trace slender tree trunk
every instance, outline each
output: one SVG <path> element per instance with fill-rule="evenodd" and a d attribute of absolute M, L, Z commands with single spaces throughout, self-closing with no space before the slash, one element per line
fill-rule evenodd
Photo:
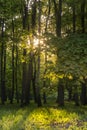
<path fill-rule="evenodd" d="M 74 99 L 76 107 L 77 106 L 79 106 L 79 98 L 78 91 L 76 91 L 74 95 Z"/>
<path fill-rule="evenodd" d="M 50 14 L 51 2 L 52 1 L 48 0 L 49 5 L 48 10 L 48 14 L 46 20 L 45 32 L 47 32 L 48 24 Z"/>
<path fill-rule="evenodd" d="M 37 103 L 37 99 L 36 86 L 36 65 L 35 56 L 33 60 L 34 61 L 33 64 L 34 64 L 33 67 L 33 76 L 32 81 L 33 89 L 34 99 L 35 103 Z"/>
<path fill-rule="evenodd" d="M 66 78 L 66 81 L 65 86 L 67 90 L 68 94 L 68 101 L 70 101 L 74 98 L 72 98 L 72 94 L 73 94 L 71 82 L 72 82 L 70 79 Z"/>
<path fill-rule="evenodd" d="M 31 15 L 32 23 L 32 29 L 33 35 L 35 33 L 36 21 L 36 4 L 37 0 L 34 0 L 34 2 L 32 6 L 32 17 Z"/>
<path fill-rule="evenodd" d="M 21 102 L 21 106 L 23 106 L 24 105 L 26 93 L 25 94 L 26 82 L 26 73 L 27 67 L 25 59 L 26 55 L 26 49 L 23 49 L 23 55 L 24 61 L 22 65 L 23 67 L 22 71 L 23 69 L 22 76 L 22 89 Z"/>
<path fill-rule="evenodd" d="M 0 98 L 1 96 L 1 40 L 0 42 Z M 0 37 L 1 39 L 1 35 Z"/>
<path fill-rule="evenodd" d="M 57 0 L 53 0 L 54 4 L 55 15 L 56 21 L 56 33 L 58 37 L 61 37 L 61 22 L 62 8 L 62 0 L 59 0 L 58 7 L 56 1 Z"/>
<path fill-rule="evenodd" d="M 45 32 L 47 32 L 48 24 L 50 12 L 51 5 L 51 1 L 49 0 L 48 1 L 49 4 L 48 9 L 48 14 L 46 19 L 46 23 Z M 45 91 L 46 85 L 46 80 L 44 78 L 43 85 L 44 90 L 43 95 L 43 101 L 45 105 L 47 101 L 46 98 L 46 89 Z M 45 43 L 45 65 L 44 76 L 46 74 L 47 68 L 47 45 Z"/>
<path fill-rule="evenodd" d="M 85 33 L 85 7 L 86 1 L 85 0 L 81 0 L 81 23 L 82 33 Z"/>
<path fill-rule="evenodd" d="M 40 87 L 40 51 L 39 49 L 38 59 L 37 64 L 38 62 L 37 66 L 38 64 L 37 75 L 37 82 L 36 80 L 37 86 L 37 91 L 36 89 L 37 93 L 37 101 L 38 107 L 42 106 L 41 100 Z M 40 44 L 40 43 L 39 42 L 39 44 Z"/>
<path fill-rule="evenodd" d="M 46 100 L 46 79 L 44 79 L 43 84 L 44 91 L 43 94 L 43 99 L 45 105 L 47 101 Z M 44 77 L 46 75 L 47 69 L 47 46 L 45 44 L 45 64 Z"/>
<path fill-rule="evenodd" d="M 61 21 L 62 9 L 62 0 L 59 0 L 59 4 L 58 15 L 58 26 L 57 24 L 58 29 L 57 36 L 61 37 Z"/>
<path fill-rule="evenodd" d="M 4 90 L 3 85 L 4 87 L 3 82 L 3 54 L 4 48 L 3 43 L 2 41 L 1 50 L 1 101 L 3 105 L 4 103 Z"/>
<path fill-rule="evenodd" d="M 69 86 L 68 93 L 68 100 L 71 101 L 72 99 L 72 88 L 73 87 Z"/>
<path fill-rule="evenodd" d="M 19 103 L 19 99 L 18 90 L 18 47 L 16 42 L 16 63 L 15 76 L 15 81 L 16 91 L 16 95 L 17 103 Z"/>
<path fill-rule="evenodd" d="M 86 84 L 84 83 L 82 83 L 82 84 L 81 88 L 82 86 L 81 91 L 81 103 L 82 105 L 86 105 Z"/>
<path fill-rule="evenodd" d="M 42 1 L 39 0 L 38 10 L 39 10 L 38 23 L 38 29 L 39 37 L 38 50 L 38 54 L 37 67 L 37 82 L 36 80 L 37 84 L 37 101 L 38 107 L 42 106 L 41 100 L 40 87 L 40 50 L 41 52 L 40 47 L 40 40 L 41 26 L 41 6 L 40 2 Z"/>
<path fill-rule="evenodd" d="M 58 105 L 60 106 L 64 106 L 64 86 L 62 82 L 64 82 L 62 80 L 64 79 L 59 79 L 58 90 Z"/>
<path fill-rule="evenodd" d="M 22 14 L 23 22 L 23 28 L 24 30 L 28 30 L 29 32 L 29 27 L 28 14 L 28 3 L 25 2 L 22 13 L 24 14 Z"/>
<path fill-rule="evenodd" d="M 27 52 L 25 47 L 23 50 L 23 56 L 24 60 L 23 65 L 22 80 L 22 89 L 21 102 L 21 106 L 25 105 L 23 104 L 26 103 L 26 97 L 27 95 L 26 90 L 26 86 L 27 80 L 26 82 L 27 78 L 27 71 L 26 73 L 27 69 L 26 59 L 25 61 L 26 57 Z M 27 30 L 28 32 L 29 28 L 28 17 L 28 1 L 24 2 L 22 9 L 22 20 L 23 30 Z M 27 3 L 26 4 L 26 2 L 27 2 Z"/>
<path fill-rule="evenodd" d="M 76 12 L 75 1 L 73 0 L 73 8 L 72 6 L 73 14 L 73 33 L 77 32 L 76 31 Z"/>
<path fill-rule="evenodd" d="M 77 85 L 74 86 L 75 88 L 74 92 L 75 90 L 74 97 L 75 105 L 78 106 L 79 106 L 79 97 L 78 90 L 78 86 Z M 77 78 L 73 81 L 76 82 Z"/>
<path fill-rule="evenodd" d="M 28 68 L 27 75 L 26 79 L 27 77 L 26 83 L 26 87 L 25 92 L 26 90 L 26 96 L 25 103 L 28 104 L 30 103 L 30 90 L 33 74 L 32 76 L 33 72 L 33 53 L 31 51 L 29 54 L 29 63 Z"/>
<path fill-rule="evenodd" d="M 15 73 L 14 66 L 15 68 L 14 63 L 14 48 L 15 50 L 14 41 L 14 20 L 12 18 L 12 41 L 13 39 L 12 48 L 12 86 L 11 99 L 10 103 L 12 104 L 13 103 L 14 93 L 15 84 L 13 83 L 15 83 L 15 79 L 13 78 L 15 78 L 14 74 L 15 76 L 14 71 Z"/>
<path fill-rule="evenodd" d="M 13 83 L 15 83 L 14 78 L 14 43 L 13 41 L 12 50 L 12 86 L 11 99 L 11 103 L 10 101 L 11 105 L 13 103 L 14 93 L 14 88 L 15 84 Z"/>
<path fill-rule="evenodd" d="M 5 49 L 6 45 L 5 47 L 4 34 L 4 17 L 2 20 L 2 25 L 1 30 L 2 28 L 1 33 L 2 42 L 1 45 L 1 100 L 2 104 L 4 104 L 6 99 L 6 91 L 5 80 L 6 66 L 6 47 Z"/>
<path fill-rule="evenodd" d="M 34 60 L 36 60 L 34 55 L 33 48 L 32 49 L 31 54 L 32 54 L 30 58 L 31 58 L 31 65 L 30 65 L 32 69 L 30 70 L 32 70 L 31 75 L 32 84 L 34 97 L 34 102 L 37 103 L 37 99 L 36 88 L 36 61 Z M 36 15 L 37 11 L 36 8 L 37 10 L 37 2 L 36 4 L 37 0 L 34 0 L 34 2 L 32 6 L 32 13 L 31 18 L 32 22 L 31 20 L 31 25 L 33 36 L 35 33 L 36 21 L 36 17 L 37 13 Z M 33 47 L 33 42 L 31 43 L 31 47 Z M 32 40 L 33 41 L 33 37 Z"/>
<path fill-rule="evenodd" d="M 61 22 L 62 8 L 62 0 L 59 0 L 58 5 L 56 1 L 57 0 L 53 0 L 54 4 L 54 8 L 56 21 L 56 35 L 59 37 L 61 37 Z M 57 98 L 59 106 L 63 106 L 64 104 L 64 86 L 62 84 L 60 79 L 59 78 L 58 91 L 58 100 Z"/>
<path fill-rule="evenodd" d="M 86 105 L 87 103 L 87 85 L 86 87 L 87 83 L 86 85 L 87 80 L 84 78 L 84 82 L 81 83 L 81 95 L 80 100 L 81 98 L 81 103 L 82 105 Z"/>
<path fill-rule="evenodd" d="M 6 101 L 7 100 L 6 91 L 6 43 L 4 43 L 4 78 L 3 76 L 4 84 L 3 82 L 4 88 L 4 96 L 5 96 L 4 100 Z"/>
<path fill-rule="evenodd" d="M 46 92 L 44 90 L 43 95 L 43 103 L 46 104 L 47 102 L 46 96 Z"/>

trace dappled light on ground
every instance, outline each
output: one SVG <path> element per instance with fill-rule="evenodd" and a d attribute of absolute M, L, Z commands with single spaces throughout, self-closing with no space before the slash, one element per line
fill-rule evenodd
<path fill-rule="evenodd" d="M 6 108 L 2 106 L 1 105 L 0 116 L 0 130 L 59 130 L 57 129 L 62 130 L 84 130 L 82 129 L 86 130 L 87 126 L 87 112 L 86 107 L 84 108 L 76 107 L 76 110 L 75 107 L 71 106 L 69 108 L 68 104 L 67 107 L 61 108 L 56 107 L 58 106 L 52 107 L 44 107 L 38 108 L 35 106 L 31 105 L 27 107 L 22 108 L 18 107 L 15 105 L 11 107 L 10 108 L 10 105 L 6 106 Z"/>

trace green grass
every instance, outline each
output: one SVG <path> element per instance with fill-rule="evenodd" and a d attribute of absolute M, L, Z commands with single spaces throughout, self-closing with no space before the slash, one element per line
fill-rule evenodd
<path fill-rule="evenodd" d="M 10 104 L 3 106 L 4 105 L 0 105 L 0 130 L 87 130 L 87 106 L 83 107 L 77 107 L 73 105 L 75 104 L 66 103 L 65 107 L 61 108 L 57 107 L 57 104 L 51 104 L 53 105 L 47 104 L 48 105 L 40 108 L 36 108 L 38 107 L 34 104 L 32 102 L 29 106 L 22 108 L 19 107 L 18 104 L 16 104 L 10 105 Z"/>

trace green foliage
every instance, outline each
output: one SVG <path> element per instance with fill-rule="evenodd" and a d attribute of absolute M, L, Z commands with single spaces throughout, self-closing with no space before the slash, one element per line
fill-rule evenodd
<path fill-rule="evenodd" d="M 4 18 L 8 19 L 13 17 L 14 16 L 18 15 L 19 11 L 20 13 L 21 6 L 18 6 L 21 4 L 20 0 L 12 0 L 14 1 L 8 0 L 0 0 L 0 18 Z"/>
<path fill-rule="evenodd" d="M 87 64 L 87 39 L 86 34 L 75 34 L 75 35 L 73 34 L 64 38 L 58 38 L 51 34 L 48 34 L 49 39 L 47 43 L 52 47 L 56 48 L 55 49 L 55 53 L 57 50 L 58 61 L 57 59 L 58 65 L 58 73 L 60 74 L 69 75 L 82 76 L 86 76 L 87 72 L 86 66 Z"/>
<path fill-rule="evenodd" d="M 47 39 L 48 37 L 47 44 L 51 45 L 49 46 L 53 48 L 54 48 L 54 53 L 57 53 L 58 60 L 57 61 L 58 66 L 58 70 L 57 70 L 59 74 L 69 75 L 80 76 L 86 76 L 87 72 L 86 65 L 87 67 L 87 35 L 85 34 L 72 34 L 66 37 L 62 38 L 58 38 L 52 34 L 47 34 Z"/>

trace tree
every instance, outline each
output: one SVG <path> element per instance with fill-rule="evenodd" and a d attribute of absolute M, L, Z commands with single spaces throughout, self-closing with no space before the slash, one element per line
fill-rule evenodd
<path fill-rule="evenodd" d="M 39 12 L 38 17 L 38 31 L 39 37 L 38 48 L 38 52 L 37 65 L 37 77 L 36 81 L 37 87 L 37 101 L 38 107 L 42 106 L 41 100 L 40 87 L 40 52 L 41 50 L 40 41 L 41 27 L 41 1 L 39 0 L 38 7 Z"/>
<path fill-rule="evenodd" d="M 2 104 L 4 104 L 6 100 L 6 88 L 5 83 L 6 69 L 6 45 L 4 39 L 5 34 L 4 33 L 4 25 L 5 21 L 3 17 L 2 19 L 1 32 L 1 41 L 2 39 L 1 46 L 1 68 L 0 66 L 1 70 L 1 98 Z"/>
<path fill-rule="evenodd" d="M 62 0 L 59 0 L 59 1 L 58 5 L 55 0 L 53 0 L 54 4 L 55 15 L 56 23 L 56 32 L 57 36 L 59 36 L 60 38 L 61 34 L 61 21 L 62 7 Z"/>
<path fill-rule="evenodd" d="M 73 1 L 73 5 L 72 9 L 73 13 L 73 33 L 77 32 L 76 31 L 76 5 L 74 0 Z"/>
<path fill-rule="evenodd" d="M 86 1 L 85 0 L 81 0 L 81 25 L 82 33 L 85 33 L 85 7 Z"/>
<path fill-rule="evenodd" d="M 27 80 L 26 82 L 27 76 L 27 71 L 26 73 L 27 69 L 26 58 L 27 54 L 26 45 L 24 45 L 25 47 L 23 50 L 23 59 L 24 57 L 23 66 L 22 79 L 22 94 L 21 101 L 21 105 L 26 104 L 30 103 L 29 102 L 28 93 L 29 88 L 28 90 Z M 28 21 L 28 0 L 26 4 L 26 0 L 23 4 L 22 2 L 23 5 L 22 10 L 22 18 L 23 22 L 22 20 L 23 25 L 23 29 L 24 31 L 28 31 L 28 26 L 29 28 Z"/>
<path fill-rule="evenodd" d="M 58 6 L 55 0 L 53 0 L 54 4 L 55 9 L 54 7 L 55 11 L 56 25 L 56 33 L 58 37 L 61 37 L 61 21 L 62 7 L 62 0 L 59 0 Z M 62 83 L 60 82 L 62 81 L 59 81 L 58 90 L 58 104 L 61 106 L 65 105 L 64 104 L 64 87 Z"/>

